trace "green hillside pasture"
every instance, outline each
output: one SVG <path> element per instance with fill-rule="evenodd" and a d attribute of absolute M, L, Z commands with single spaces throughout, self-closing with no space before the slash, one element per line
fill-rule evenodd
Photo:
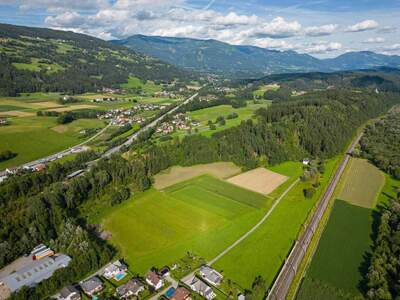
<path fill-rule="evenodd" d="M 378 197 L 378 201 L 379 205 L 387 205 L 391 202 L 389 201 L 396 199 L 397 194 L 400 189 L 400 180 L 398 180 L 385 173 L 384 172 L 385 178 L 385 183 Z"/>
<path fill-rule="evenodd" d="M 304 198 L 302 190 L 310 185 L 307 183 L 299 182 L 282 200 L 276 207 L 267 220 L 255 231 L 218 261 L 214 265 L 218 270 L 222 270 L 226 276 L 239 284 L 244 288 L 251 288 L 251 285 L 256 276 L 261 275 L 266 281 L 268 285 L 271 285 L 285 258 L 297 237 L 311 210 L 321 195 L 329 180 L 338 162 L 338 158 L 327 160 L 325 173 L 321 180 L 321 185 L 318 189 L 313 198 L 309 199 Z M 276 169 L 289 170 L 297 164 L 286 164 Z M 297 168 L 293 168 L 295 174 Z"/>
<path fill-rule="evenodd" d="M 326 294 L 330 295 L 331 291 L 330 285 L 333 289 L 338 289 L 345 294 L 349 293 L 355 296 L 360 295 L 359 287 L 365 270 L 364 266 L 366 253 L 369 252 L 372 242 L 370 237 L 372 233 L 372 210 L 367 208 L 356 206 L 341 200 L 336 200 L 329 220 L 320 241 L 307 274 L 308 283 L 302 286 L 297 299 L 317 299 L 311 297 L 317 289 L 318 282 L 327 285 Z M 341 299 L 338 295 L 335 299 Z"/>
<path fill-rule="evenodd" d="M 266 198 L 260 195 L 246 191 L 209 176 L 202 176 L 169 188 L 163 192 L 152 189 L 120 205 L 103 218 L 103 228 L 112 233 L 111 243 L 115 244 L 134 272 L 144 273 L 152 266 L 160 267 L 177 261 L 189 251 L 208 259 L 213 258 L 253 226 L 263 216 L 263 210 L 255 207 L 257 205 L 262 206 Z"/>
<path fill-rule="evenodd" d="M 139 78 L 131 76 L 129 76 L 127 83 L 121 84 L 121 88 L 128 89 L 140 88 L 145 92 L 154 93 L 162 90 L 162 88 L 160 85 L 156 85 L 154 82 L 150 81 L 142 82 Z"/>
<path fill-rule="evenodd" d="M 265 92 L 270 90 L 275 91 L 279 89 L 281 87 L 277 84 L 267 84 L 269 85 L 264 85 L 260 86 L 257 90 L 253 91 L 253 96 L 258 98 L 262 98 L 263 97 Z"/>
<path fill-rule="evenodd" d="M 10 150 L 19 154 L 14 158 L 0 163 L 0 170 L 11 166 L 15 166 L 27 162 L 52 154 L 84 141 L 78 132 L 85 128 L 97 128 L 104 127 L 104 123 L 99 120 L 88 120 L 84 119 L 75 121 L 69 124 L 63 126 L 62 131 L 56 123 L 55 118 L 49 117 L 23 117 L 19 118 L 12 118 L 11 125 L 0 127 L 0 150 Z"/>
<path fill-rule="evenodd" d="M 384 184 L 385 178 L 382 172 L 367 161 L 362 159 L 351 158 L 349 166 L 346 171 L 345 175 L 345 179 L 341 186 L 341 189 L 337 197 L 340 199 L 345 200 L 352 204 L 368 208 L 373 208 L 375 205 L 377 196 Z"/>
<path fill-rule="evenodd" d="M 214 133 L 231 127 L 239 125 L 241 121 L 246 120 L 252 118 L 254 111 L 260 108 L 267 107 L 269 106 L 271 102 L 266 100 L 254 105 L 253 101 L 248 101 L 248 102 L 246 107 L 238 108 L 236 109 L 229 105 L 221 105 L 213 107 L 202 109 L 187 113 L 192 119 L 200 122 L 200 126 L 196 127 L 199 131 L 206 136 L 210 136 Z M 210 119 L 213 123 L 218 116 L 222 116 L 225 118 L 226 124 L 222 126 L 216 123 L 216 130 L 210 130 L 207 124 Z M 227 116 L 233 112 L 238 113 L 238 118 L 232 119 L 227 119 Z M 184 132 L 178 132 L 178 134 L 182 134 Z"/>

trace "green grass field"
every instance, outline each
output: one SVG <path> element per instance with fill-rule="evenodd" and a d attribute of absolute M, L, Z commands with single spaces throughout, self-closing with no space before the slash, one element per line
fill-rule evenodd
<path fill-rule="evenodd" d="M 0 169 L 18 165 L 52 154 L 77 144 L 84 140 L 79 132 L 83 129 L 88 128 L 99 128 L 104 127 L 103 121 L 95 119 L 80 119 L 66 125 L 57 125 L 55 119 L 51 117 L 38 117 L 20 117 L 11 119 L 11 125 L 0 127 L 0 150 L 10 150 L 19 154 L 14 158 L 0 163 Z"/>
<path fill-rule="evenodd" d="M 131 76 L 128 79 L 127 83 L 121 84 L 121 87 L 125 89 L 141 88 L 144 92 L 154 93 L 162 90 L 162 87 L 159 85 L 154 84 L 152 81 L 146 81 L 144 84 L 139 78 Z"/>
<path fill-rule="evenodd" d="M 327 299 L 343 299 L 351 297 L 360 297 L 362 293 L 362 279 L 367 267 L 367 258 L 371 250 L 372 241 L 371 239 L 373 219 L 377 213 L 374 206 L 387 203 L 396 194 L 396 187 L 400 185 L 397 181 L 384 174 L 365 160 L 351 158 L 350 162 L 342 176 L 334 196 L 342 200 L 336 200 L 327 224 L 322 235 L 315 254 L 298 293 L 297 299 L 302 300 L 326 298 Z"/>
<path fill-rule="evenodd" d="M 367 208 L 353 205 L 341 200 L 336 200 L 329 220 L 319 243 L 318 247 L 308 271 L 307 276 L 312 281 L 316 280 L 341 291 L 356 296 L 360 296 L 359 287 L 365 271 L 365 258 L 370 249 L 372 242 L 370 236 L 372 233 L 372 210 Z M 314 284 L 308 284 L 307 289 L 302 288 L 297 299 L 310 299 L 309 296 L 315 288 Z"/>
<path fill-rule="evenodd" d="M 216 262 L 215 267 L 223 271 L 226 276 L 236 282 L 244 288 L 250 288 L 253 281 L 256 276 L 261 275 L 266 281 L 269 286 L 271 284 L 285 258 L 314 205 L 315 205 L 335 168 L 339 158 L 335 158 L 326 162 L 326 171 L 324 175 L 321 179 L 321 186 L 311 199 L 304 198 L 302 190 L 309 184 L 300 182 L 287 194 L 264 223 L 251 235 L 226 255 Z M 283 170 L 282 174 L 289 176 L 293 174 L 299 175 L 301 168 L 299 164 L 289 163 L 284 164 L 271 169 L 275 171 Z M 291 171 L 292 166 L 298 166 Z M 293 182 L 293 177 L 287 180 Z"/>
<path fill-rule="evenodd" d="M 162 192 L 152 189 L 114 209 L 104 217 L 102 223 L 104 228 L 112 233 L 112 241 L 135 272 L 143 273 L 152 266 L 162 267 L 164 265 L 176 262 L 189 251 L 208 259 L 212 258 L 244 233 L 262 217 L 264 209 L 270 203 L 266 198 L 259 194 L 247 191 L 219 180 L 210 176 L 204 175 L 176 185 L 169 188 Z"/>
<path fill-rule="evenodd" d="M 375 205 L 377 196 L 384 184 L 385 178 L 382 172 L 367 161 L 362 159 L 350 158 L 349 165 L 344 175 L 344 179 L 337 197 L 340 199 L 345 200 L 352 204 L 368 208 L 373 208 Z"/>

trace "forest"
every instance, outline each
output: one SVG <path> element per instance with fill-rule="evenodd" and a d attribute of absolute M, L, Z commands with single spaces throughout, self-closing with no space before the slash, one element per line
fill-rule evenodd
<path fill-rule="evenodd" d="M 383 118 L 370 125 L 368 125 L 360 142 L 361 151 L 363 156 L 371 161 L 378 167 L 387 173 L 400 180 L 400 108 L 396 107 Z"/>

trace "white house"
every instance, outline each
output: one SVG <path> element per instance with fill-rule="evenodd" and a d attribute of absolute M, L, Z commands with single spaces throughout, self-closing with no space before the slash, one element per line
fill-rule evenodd
<path fill-rule="evenodd" d="M 146 276 L 146 282 L 156 290 L 160 289 L 163 285 L 163 279 L 156 273 L 152 271 L 149 271 Z"/>
<path fill-rule="evenodd" d="M 118 281 L 125 277 L 127 269 L 127 266 L 119 260 L 115 261 L 116 262 L 111 263 L 105 267 L 103 274 L 104 277 L 108 279 L 112 279 L 113 278 Z"/>
<path fill-rule="evenodd" d="M 191 289 L 207 299 L 208 300 L 210 300 L 216 297 L 216 295 L 210 287 L 205 283 L 196 277 L 194 276 L 190 278 L 185 282 Z"/>

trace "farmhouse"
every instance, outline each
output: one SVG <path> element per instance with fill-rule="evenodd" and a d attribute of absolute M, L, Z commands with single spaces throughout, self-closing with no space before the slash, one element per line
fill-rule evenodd
<path fill-rule="evenodd" d="M 80 300 L 81 298 L 80 293 L 73 285 L 66 287 L 61 290 L 59 300 Z"/>
<path fill-rule="evenodd" d="M 112 279 L 112 278 L 118 281 L 125 277 L 126 275 L 127 267 L 124 263 L 119 260 L 115 261 L 116 262 L 111 263 L 105 267 L 104 271 L 103 276 L 108 279 Z"/>
<path fill-rule="evenodd" d="M 189 291 L 185 288 L 183 287 L 178 287 L 175 291 L 170 299 L 173 300 L 191 300 L 191 295 Z"/>
<path fill-rule="evenodd" d="M 15 292 L 24 286 L 32 287 L 36 285 L 42 281 L 51 277 L 56 270 L 66 267 L 70 263 L 71 259 L 68 255 L 60 254 L 59 255 L 49 256 L 33 261 L 5 277 L 0 279 L 0 286 L 11 292 Z"/>
<path fill-rule="evenodd" d="M 0 118 L 0 126 L 5 125 L 7 125 L 8 122 L 7 119 L 3 118 Z"/>
<path fill-rule="evenodd" d="M 221 282 L 223 277 L 220 273 L 213 269 L 208 266 L 202 266 L 199 272 L 202 277 L 209 283 L 215 286 L 218 286 Z"/>
<path fill-rule="evenodd" d="M 146 276 L 146 282 L 155 289 L 157 290 L 161 288 L 163 284 L 163 280 L 158 274 L 153 271 L 149 271 Z"/>
<path fill-rule="evenodd" d="M 196 277 L 194 276 L 189 279 L 189 280 L 185 282 L 192 290 L 198 293 L 202 296 L 209 300 L 213 299 L 216 296 L 212 289 L 209 286 L 199 279 Z"/>
<path fill-rule="evenodd" d="M 133 296 L 138 296 L 140 292 L 144 291 L 144 286 L 141 282 L 136 279 L 131 279 L 133 280 L 129 280 L 126 284 L 120 286 L 116 289 L 117 295 L 121 298 L 125 299 L 129 298 Z"/>
<path fill-rule="evenodd" d="M 80 285 L 82 289 L 85 293 L 86 294 L 91 297 L 92 296 L 97 293 L 103 290 L 103 284 L 101 280 L 96 276 L 94 276 L 82 282 L 81 281 Z"/>

